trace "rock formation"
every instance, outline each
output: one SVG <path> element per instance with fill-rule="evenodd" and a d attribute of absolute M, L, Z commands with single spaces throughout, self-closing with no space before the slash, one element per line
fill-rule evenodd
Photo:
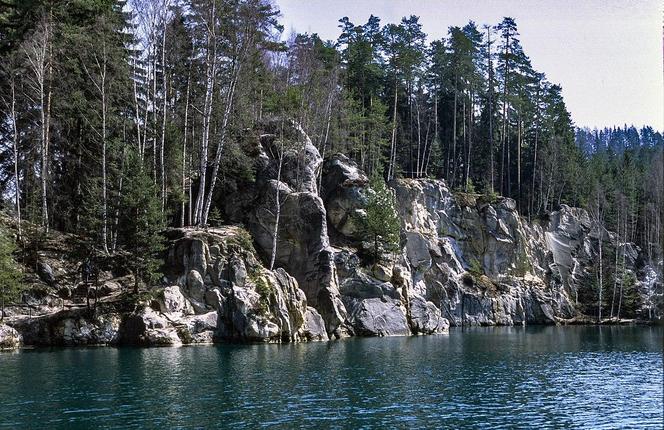
<path fill-rule="evenodd" d="M 76 263 L 54 270 L 56 255 L 37 265 L 36 282 L 41 278 L 46 294 L 26 298 L 40 311 L 30 319 L 9 308 L 5 325 L 0 325 L 0 347 L 14 347 L 22 343 L 44 345 L 109 344 L 174 345 L 228 341 L 280 342 L 330 339 L 346 336 L 381 336 L 446 333 L 450 325 L 552 324 L 589 321 L 594 299 L 588 295 L 593 283 L 599 243 L 625 251 L 626 273 L 634 277 L 642 305 L 638 317 L 661 318 L 662 266 L 647 265 L 638 248 L 628 243 L 618 243 L 615 235 L 599 230 L 584 210 L 565 206 L 541 219 L 529 221 L 520 216 L 513 199 L 452 192 L 441 179 L 397 179 L 388 184 L 395 194 L 397 214 L 401 221 L 400 251 L 383 255 L 379 262 L 368 262 L 361 224 L 370 192 L 367 175 L 345 156 L 336 154 L 325 163 L 302 129 L 288 124 L 283 135 L 280 123 L 267 123 L 255 136 L 255 143 L 245 151 L 254 161 L 255 177 L 224 184 L 223 219 L 236 225 L 204 229 L 170 229 L 164 233 L 168 241 L 162 284 L 137 297 L 126 292 L 124 274 L 105 273 L 95 295 L 103 298 L 93 311 L 80 305 L 90 289 L 72 284 Z M 272 253 L 279 191 L 279 218 L 274 269 L 268 268 Z"/>

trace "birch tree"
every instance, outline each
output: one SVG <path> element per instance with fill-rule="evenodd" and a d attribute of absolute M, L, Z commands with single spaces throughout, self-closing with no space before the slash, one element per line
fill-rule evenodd
<path fill-rule="evenodd" d="M 23 52 L 31 72 L 28 81 L 33 91 L 38 107 L 39 113 L 41 152 L 40 180 L 41 186 L 41 224 L 46 233 L 49 229 L 48 197 L 47 192 L 49 165 L 50 118 L 52 65 L 52 27 L 50 14 L 43 14 L 35 30 L 29 39 L 23 44 Z"/>

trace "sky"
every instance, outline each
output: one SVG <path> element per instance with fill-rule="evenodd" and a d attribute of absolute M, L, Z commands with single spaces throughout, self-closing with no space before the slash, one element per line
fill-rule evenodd
<path fill-rule="evenodd" d="M 275 0 L 282 13 L 281 23 L 285 26 L 285 36 L 292 31 L 318 33 L 321 38 L 334 40 L 339 36 L 338 19 L 346 15 L 355 25 L 365 23 L 371 14 L 379 16 L 383 24 L 400 21 L 401 17 L 413 14 L 418 16 L 429 41 L 444 37 L 450 25 L 462 26 L 471 19 L 478 24 L 497 24 L 505 15 L 515 18 L 524 50 L 537 70 L 545 73 L 549 81 L 562 85 L 564 98 L 576 126 L 599 127 L 618 125 L 649 125 L 664 132 L 663 23 L 662 0 L 412 0 Z"/>

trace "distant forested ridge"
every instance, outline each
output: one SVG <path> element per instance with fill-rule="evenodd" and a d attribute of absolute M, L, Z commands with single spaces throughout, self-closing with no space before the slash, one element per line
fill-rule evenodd
<path fill-rule="evenodd" d="M 664 215 L 661 134 L 651 128 L 576 129 L 563 99 L 561 87 L 534 68 L 522 46 L 516 22 L 507 16 L 501 22 L 450 27 L 446 37 L 429 41 L 417 16 L 407 16 L 397 23 L 383 23 L 374 15 L 362 24 L 340 18 L 338 40 L 324 41 L 315 34 L 292 34 L 283 42 L 277 4 L 264 0 L 80 0 L 64 2 L 40 0 L 2 0 L 0 4 L 0 188 L 6 209 L 38 226 L 86 235 L 94 248 L 109 254 L 121 249 L 149 252 L 138 245 L 162 226 L 207 225 L 224 195 L 221 191 L 228 179 L 253 176 L 253 168 L 244 147 L 258 123 L 270 117 L 290 118 L 300 124 L 325 160 L 341 151 L 371 175 L 376 172 L 385 179 L 433 177 L 444 179 L 453 190 L 511 197 L 524 217 L 538 217 L 564 204 L 586 207 L 593 218 L 623 238 L 653 253 L 661 240 Z"/>

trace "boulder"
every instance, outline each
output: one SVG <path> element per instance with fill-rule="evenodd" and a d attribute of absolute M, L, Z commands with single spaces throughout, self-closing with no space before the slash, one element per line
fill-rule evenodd
<path fill-rule="evenodd" d="M 316 341 L 328 341 L 328 336 L 325 327 L 325 322 L 318 312 L 313 307 L 307 307 L 304 318 L 304 323 L 303 332 L 305 340 Z"/>
<path fill-rule="evenodd" d="M 416 295 L 410 298 L 409 304 L 410 324 L 411 329 L 414 334 L 428 334 L 443 333 L 447 332 L 449 328 L 449 324 L 448 320 L 442 317 L 441 312 L 432 302 L 426 300 L 420 296 Z"/>
<path fill-rule="evenodd" d="M 387 298 L 370 298 L 362 300 L 350 298 L 345 298 L 345 303 L 349 312 L 349 320 L 356 335 L 367 336 L 401 336 L 411 334 L 408 324 L 404 308 L 399 300 Z"/>
<path fill-rule="evenodd" d="M 181 345 L 182 343 L 176 329 L 171 325 L 167 319 L 150 308 L 147 307 L 125 317 L 120 326 L 119 339 L 119 344 L 130 345 L 153 346 L 170 346 Z"/>
<path fill-rule="evenodd" d="M 157 300 L 161 312 L 166 314 L 189 315 L 193 314 L 194 312 L 192 305 L 183 295 L 179 286 L 176 285 L 167 287 L 159 291 L 157 295 Z"/>
<path fill-rule="evenodd" d="M 113 281 L 106 281 L 100 286 L 99 290 L 99 294 L 101 297 L 106 296 L 122 291 L 122 286 L 120 283 Z"/>
<path fill-rule="evenodd" d="M 196 315 L 188 317 L 181 321 L 182 326 L 178 326 L 178 334 L 181 339 L 183 339 L 183 343 L 211 343 L 215 340 L 215 335 L 218 325 L 219 314 L 215 311 L 212 311 L 205 314 Z"/>
<path fill-rule="evenodd" d="M 0 350 L 5 349 L 13 349 L 18 348 L 22 345 L 23 339 L 21 335 L 18 331 L 11 327 L 7 325 L 0 323 Z"/>
<path fill-rule="evenodd" d="M 42 261 L 38 261 L 36 267 L 36 272 L 40 279 L 50 286 L 55 286 L 56 280 L 53 270 L 50 265 Z"/>

